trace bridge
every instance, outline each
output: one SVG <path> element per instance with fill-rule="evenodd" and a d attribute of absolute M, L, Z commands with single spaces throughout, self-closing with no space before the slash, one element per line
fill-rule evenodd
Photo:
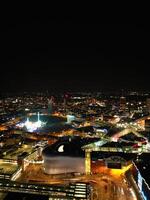
<path fill-rule="evenodd" d="M 0 183 L 0 192 L 5 192 L 26 193 L 31 194 L 44 195 L 48 196 L 52 198 L 71 199 L 82 199 L 89 200 L 90 198 L 90 189 L 89 184 L 83 183 L 77 183 L 71 184 L 64 186 L 46 185 L 37 184 L 21 183 L 10 181 L 1 180 Z"/>

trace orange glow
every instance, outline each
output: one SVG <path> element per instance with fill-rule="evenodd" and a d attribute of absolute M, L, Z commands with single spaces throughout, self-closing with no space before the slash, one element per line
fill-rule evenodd
<path fill-rule="evenodd" d="M 142 127 L 144 128 L 145 126 L 145 120 L 139 120 L 137 124 L 138 124 Z"/>
<path fill-rule="evenodd" d="M 121 169 L 110 169 L 110 173 L 113 175 L 120 176 L 120 175 L 125 173 L 127 171 L 132 167 L 132 164 L 128 164 L 130 165 L 124 167 Z"/>
<path fill-rule="evenodd" d="M 7 127 L 1 125 L 0 127 L 0 131 L 8 130 L 7 129 Z"/>

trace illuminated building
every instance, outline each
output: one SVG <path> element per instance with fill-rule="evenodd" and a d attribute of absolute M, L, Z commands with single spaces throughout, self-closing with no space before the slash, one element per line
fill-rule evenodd
<path fill-rule="evenodd" d="M 86 149 L 85 152 L 85 171 L 86 175 L 90 175 L 91 173 L 91 150 Z"/>
<path fill-rule="evenodd" d="M 121 98 L 120 96 L 120 110 L 123 111 L 126 109 L 126 98 L 122 96 Z"/>
<path fill-rule="evenodd" d="M 43 165 L 44 167 L 44 172 L 47 174 L 53 174 L 80 173 L 85 173 L 85 164 L 84 153 L 81 149 L 81 146 L 82 142 L 79 137 L 71 139 L 70 141 L 70 138 L 64 138 L 58 141 L 52 145 L 51 146 L 47 146 L 43 151 L 42 154 L 44 161 Z"/>
<path fill-rule="evenodd" d="M 142 196 L 142 199 L 146 200 L 150 199 L 150 188 L 148 182 L 149 184 L 149 179 L 147 175 L 147 173 L 145 173 L 149 171 L 145 170 L 146 172 L 144 172 L 143 169 L 143 165 L 140 163 L 134 163 L 133 161 L 132 173 L 133 171 L 132 175 L 133 173 L 134 180 L 136 183 L 138 189 L 140 193 L 140 196 Z"/>
<path fill-rule="evenodd" d="M 75 120 L 75 116 L 71 115 L 67 115 L 67 123 L 69 124 L 73 121 Z"/>
<path fill-rule="evenodd" d="M 48 100 L 48 113 L 51 114 L 53 110 L 53 97 L 50 97 L 52 98 Z"/>
<path fill-rule="evenodd" d="M 146 102 L 147 111 L 150 113 L 150 98 L 148 98 L 147 97 Z"/>
<path fill-rule="evenodd" d="M 66 94 L 65 93 L 64 97 L 63 101 L 65 102 L 63 102 L 64 108 L 66 108 L 67 102 L 67 98 L 68 100 L 69 96 L 70 95 Z"/>

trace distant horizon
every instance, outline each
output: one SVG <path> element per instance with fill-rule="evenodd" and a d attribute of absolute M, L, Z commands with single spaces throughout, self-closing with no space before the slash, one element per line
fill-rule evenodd
<path fill-rule="evenodd" d="M 77 90 L 71 90 L 73 91 L 67 90 L 61 90 L 57 91 L 49 90 L 29 91 L 25 90 L 27 91 L 6 91 L 8 92 L 2 91 L 0 92 L 0 96 L 3 95 L 16 95 L 20 94 L 24 95 L 29 94 L 43 94 L 47 96 L 53 94 L 59 95 L 60 94 L 85 94 L 87 93 L 92 94 L 96 93 L 96 94 L 100 93 L 105 95 L 113 94 L 125 96 L 123 95 L 131 95 L 135 96 L 133 95 L 145 94 L 150 95 L 150 90 L 122 90 L 124 91 L 120 90 L 96 90 L 98 91 L 84 90 L 81 91 Z"/>

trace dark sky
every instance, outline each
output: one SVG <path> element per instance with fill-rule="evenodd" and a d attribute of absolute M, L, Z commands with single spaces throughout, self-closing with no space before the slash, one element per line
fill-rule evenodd
<path fill-rule="evenodd" d="M 51 17 L 43 15 L 9 16 L 3 20 L 1 26 L 1 64 L 0 91 L 6 91 L 58 90 L 99 90 L 142 89 L 149 89 L 149 74 L 148 69 L 150 62 L 150 33 L 149 24 L 138 21 L 128 24 L 123 23 L 119 24 L 114 22 L 112 23 L 103 23 L 100 19 L 91 18 L 86 16 L 83 18 L 67 16 L 55 17 Z"/>

